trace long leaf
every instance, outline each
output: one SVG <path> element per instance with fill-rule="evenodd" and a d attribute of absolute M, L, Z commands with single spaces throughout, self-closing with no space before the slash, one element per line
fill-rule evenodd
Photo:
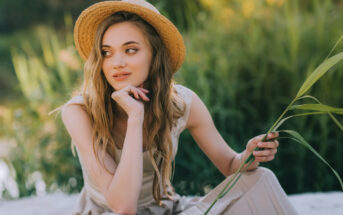
<path fill-rule="evenodd" d="M 341 130 L 342 132 L 343 130 L 343 126 L 332 113 L 328 112 L 330 113 L 328 113 L 330 117 Z M 323 104 L 315 97 L 310 95 L 306 95 L 304 96 L 303 96 L 297 99 L 297 100 L 309 98 L 314 100 L 315 101 L 320 104 Z"/>
<path fill-rule="evenodd" d="M 281 130 L 280 133 L 286 133 L 292 136 L 294 138 L 288 137 L 291 139 L 301 144 L 311 151 L 312 152 L 324 163 L 330 168 L 337 178 L 341 186 L 341 187 L 343 191 L 343 183 L 341 178 L 337 172 L 335 170 L 320 154 L 308 143 L 307 142 L 298 132 L 291 130 Z"/>
<path fill-rule="evenodd" d="M 303 104 L 301 105 L 294 105 L 290 107 L 290 110 L 295 110 L 295 109 L 299 110 L 316 111 L 325 112 L 329 112 L 339 114 L 343 114 L 343 108 L 338 108 L 322 104 Z"/>
<path fill-rule="evenodd" d="M 305 81 L 299 90 L 296 96 L 296 98 L 300 97 L 301 96 L 309 90 L 312 86 L 314 84 L 331 68 L 343 59 L 343 52 L 341 52 L 326 60 L 317 67 L 314 72 L 311 73 L 311 74 Z"/>
<path fill-rule="evenodd" d="M 325 60 L 328 59 L 331 54 L 336 48 L 341 41 L 342 41 L 343 37 L 343 35 L 342 35 L 331 50 L 328 55 L 325 59 Z"/>
<path fill-rule="evenodd" d="M 289 119 L 296 117 L 302 116 L 315 115 L 322 114 L 326 114 L 326 112 L 316 111 L 318 112 L 309 112 L 297 114 L 291 115 L 282 119 L 283 120 L 280 120 L 278 124 L 274 127 L 273 131 L 276 131 L 283 123 Z"/>
<path fill-rule="evenodd" d="M 330 117 L 341 130 L 343 131 L 343 126 L 336 118 L 332 113 L 328 113 Z"/>
<path fill-rule="evenodd" d="M 296 99 L 297 100 L 305 99 L 308 98 L 315 100 L 317 103 L 322 104 L 316 97 L 309 95 L 305 95 L 303 96 L 302 96 Z"/>

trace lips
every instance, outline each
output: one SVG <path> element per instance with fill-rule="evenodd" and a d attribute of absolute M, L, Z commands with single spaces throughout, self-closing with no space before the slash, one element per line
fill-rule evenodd
<path fill-rule="evenodd" d="M 131 75 L 131 73 L 127 72 L 117 72 L 112 75 L 112 76 L 116 81 L 120 81 L 125 79 Z"/>

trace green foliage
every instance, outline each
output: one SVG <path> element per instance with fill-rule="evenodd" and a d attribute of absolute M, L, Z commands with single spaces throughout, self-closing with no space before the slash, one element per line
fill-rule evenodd
<path fill-rule="evenodd" d="M 261 133 L 265 133 L 284 108 L 297 93 L 302 81 L 325 59 L 333 45 L 342 34 L 341 30 L 343 26 L 339 5 L 329 1 L 313 1 L 305 6 L 299 1 L 284 1 L 283 5 L 274 4 L 269 5 L 260 1 L 245 1 L 232 1 L 225 4 L 214 5 L 214 10 L 211 16 L 201 13 L 197 17 L 199 25 L 185 36 L 188 53 L 181 72 L 176 74 L 177 80 L 197 92 L 209 108 L 217 128 L 232 148 L 241 152 L 249 139 Z M 335 190 L 340 189 L 340 185 L 324 164 L 318 161 L 315 156 L 304 148 L 293 144 L 287 144 L 288 140 L 282 140 L 275 161 L 262 165 L 273 169 L 287 193 L 293 193 L 313 191 Z M 176 160 L 176 172 L 174 181 L 190 189 L 186 191 L 182 188 L 176 190 L 186 194 L 192 194 L 205 193 L 204 189 L 192 189 L 194 184 L 198 184 L 204 187 L 214 187 L 224 178 L 210 165 L 210 161 L 196 148 L 196 144 L 187 134 L 181 139 L 178 156 Z M 301 120 L 288 120 L 284 126 L 302 133 L 304 137 L 339 173 L 343 173 L 341 140 L 343 135 L 329 117 L 328 116 L 305 117 Z M 336 107 L 343 107 L 343 102 L 340 83 L 343 79 L 342 66 L 338 65 L 334 73 L 329 73 L 313 86 L 310 93 L 325 103 L 331 104 Z M 253 11 L 244 13 L 244 6 L 246 2 L 255 3 Z M 201 160 L 204 164 L 192 170 L 192 160 Z M 185 171 L 184 164 L 188 164 L 187 175 Z M 197 180 L 200 175 L 202 179 Z M 337 50 L 341 49 L 339 45 Z"/>
<path fill-rule="evenodd" d="M 187 30 L 183 32 L 187 49 L 186 61 L 175 77 L 178 82 L 194 90 L 202 99 L 209 109 L 218 130 L 233 149 L 241 152 L 250 138 L 266 131 L 280 114 L 283 108 L 297 93 L 300 85 L 328 54 L 333 44 L 343 32 L 341 5 L 329 0 L 317 1 L 285 1 L 281 0 L 269 1 L 249 1 L 202 0 L 196 2 L 194 7 L 205 8 L 197 13 L 183 11 Z M 19 40 L 16 47 L 11 48 L 12 58 L 19 84 L 25 100 L 15 102 L 4 109 L 0 105 L 0 135 L 6 138 L 15 140 L 17 146 L 10 159 L 17 172 L 17 179 L 22 197 L 33 193 L 32 187 L 27 187 L 25 183 L 34 171 L 39 170 L 51 191 L 59 188 L 68 192 L 80 190 L 82 183 L 82 175 L 77 159 L 71 155 L 70 140 L 59 117 L 47 116 L 48 112 L 68 100 L 73 89 L 79 82 L 81 74 L 81 63 L 72 44 L 71 17 L 66 28 L 59 32 L 47 27 L 35 28 L 32 33 Z M 340 189 L 339 185 L 326 166 L 316 160 L 318 159 L 303 148 L 282 140 L 275 161 L 263 165 L 273 169 L 287 193 Z M 202 195 L 216 185 L 224 178 L 215 168 L 193 141 L 189 133 L 181 134 L 173 183 L 178 193 Z M 339 173 L 343 173 L 343 147 L 340 143 L 343 137 L 342 133 L 322 111 L 317 112 L 324 116 L 307 117 L 302 120 L 284 122 L 286 127 L 300 132 L 304 137 Z M 337 107 L 343 107 L 343 96 L 340 90 L 343 79 L 342 66 L 338 65 L 335 73 L 329 73 L 311 88 L 311 93 L 325 103 Z M 163 10 L 169 10 L 166 6 L 160 5 Z"/>
<path fill-rule="evenodd" d="M 16 171 L 16 178 L 20 192 L 20 196 L 30 195 L 34 193 L 34 187 L 28 184 L 29 179 L 35 171 L 40 171 L 47 186 L 47 191 L 54 191 L 60 189 L 66 192 L 72 192 L 79 191 L 82 186 L 82 176 L 80 166 L 77 159 L 72 154 L 70 148 L 70 139 L 65 130 L 60 118 L 47 115 L 50 111 L 66 102 L 70 97 L 73 89 L 78 82 L 81 74 L 81 64 L 80 60 L 76 55 L 76 49 L 73 47 L 71 17 L 66 15 L 66 27 L 60 36 L 53 28 L 43 26 L 39 26 L 25 36 L 16 47 L 12 47 L 11 51 L 13 63 L 20 87 L 24 97 L 23 101 L 16 101 L 17 104 L 8 110 L 11 117 L 4 120 L 3 134 L 8 138 L 15 138 L 16 146 L 10 156 L 10 160 Z"/>

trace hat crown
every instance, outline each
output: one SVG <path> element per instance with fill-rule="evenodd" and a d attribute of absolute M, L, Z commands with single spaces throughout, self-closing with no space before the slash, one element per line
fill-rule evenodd
<path fill-rule="evenodd" d="M 148 2 L 144 0 L 122 0 L 120 1 L 124 2 L 137 5 L 144 7 L 153 11 L 159 14 L 161 13 L 153 6 L 153 5 Z"/>

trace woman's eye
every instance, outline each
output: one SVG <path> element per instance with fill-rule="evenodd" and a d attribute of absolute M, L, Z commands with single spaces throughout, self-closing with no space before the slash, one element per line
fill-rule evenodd
<path fill-rule="evenodd" d="M 100 52 L 103 54 L 101 55 L 105 57 L 110 55 L 110 52 L 105 50 L 103 50 Z"/>
<path fill-rule="evenodd" d="M 134 48 L 128 48 L 127 50 L 126 48 L 126 53 L 130 54 L 134 53 L 138 51 L 138 49 Z"/>

